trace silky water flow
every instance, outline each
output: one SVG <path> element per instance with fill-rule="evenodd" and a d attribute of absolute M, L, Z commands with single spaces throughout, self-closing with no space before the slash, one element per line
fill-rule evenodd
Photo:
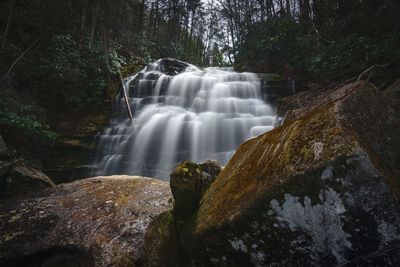
<path fill-rule="evenodd" d="M 123 174 L 156 177 L 167 181 L 172 168 L 179 162 L 185 160 L 191 160 L 199 163 L 209 159 L 217 160 L 221 165 L 225 165 L 232 156 L 240 144 L 249 139 L 272 129 L 276 118 L 274 109 L 263 100 L 260 81 L 256 74 L 248 73 L 236 73 L 229 69 L 213 68 L 200 69 L 192 65 L 180 62 L 183 66 L 177 74 L 165 71 L 162 60 L 158 60 L 137 74 L 125 80 L 130 106 L 135 118 L 133 127 L 126 110 L 125 102 L 118 96 L 116 100 L 115 108 L 118 116 L 111 121 L 109 127 L 98 137 L 97 146 L 96 162 L 93 169 L 93 175 L 106 175 Z"/>

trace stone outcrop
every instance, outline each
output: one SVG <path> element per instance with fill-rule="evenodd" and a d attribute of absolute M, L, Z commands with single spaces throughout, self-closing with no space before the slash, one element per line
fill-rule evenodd
<path fill-rule="evenodd" d="M 170 185 L 175 201 L 174 209 L 175 213 L 178 217 L 183 219 L 197 210 L 198 204 L 201 198 L 205 192 L 221 171 L 222 169 L 218 162 L 214 161 L 207 161 L 201 164 L 200 165 L 190 161 L 184 161 L 177 166 L 172 172 L 170 176 Z"/>
<path fill-rule="evenodd" d="M 186 68 L 190 66 L 188 63 L 171 58 L 164 58 L 160 60 L 159 69 L 162 73 L 169 75 L 176 75 L 185 71 Z"/>
<path fill-rule="evenodd" d="M 153 63 L 146 66 L 146 72 L 139 72 L 135 78 L 130 81 L 129 86 L 129 93 L 131 96 L 138 97 L 142 98 L 151 97 L 158 78 L 163 74 L 170 76 L 174 76 L 183 72 L 192 65 L 172 58 L 162 58 Z M 166 87 L 162 86 L 159 93 L 161 96 L 165 94 Z"/>
<path fill-rule="evenodd" d="M 34 195 L 0 201 L 0 266 L 65 266 L 66 261 L 71 266 L 134 266 L 139 263 L 145 264 L 148 259 L 144 252 L 151 254 L 151 248 L 145 249 L 145 236 L 152 220 L 172 209 L 171 198 L 172 197 L 168 183 L 153 179 L 140 177 L 118 176 L 96 177 L 60 185 L 55 189 L 47 189 Z M 156 240 L 162 236 L 154 234 L 152 244 L 163 243 Z M 164 226 L 152 228 L 154 233 Z"/>
<path fill-rule="evenodd" d="M 400 121 L 387 99 L 370 83 L 358 82 L 343 87 L 323 98 L 319 102 L 302 109 L 289 112 L 282 126 L 241 145 L 231 160 L 207 191 L 202 199 L 193 231 L 194 261 L 203 266 L 254 266 L 277 265 L 297 266 L 358 264 L 363 265 L 400 265 L 400 206 L 398 200 L 400 196 Z"/>

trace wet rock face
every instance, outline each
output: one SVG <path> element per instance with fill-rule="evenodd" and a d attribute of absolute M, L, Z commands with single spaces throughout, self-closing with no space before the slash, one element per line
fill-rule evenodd
<path fill-rule="evenodd" d="M 344 87 L 333 93 L 321 104 L 298 111 L 286 119 L 282 126 L 243 144 L 203 197 L 199 210 L 194 235 L 197 261 L 206 266 L 254 266 L 277 265 L 396 265 L 400 264 L 400 250 L 397 245 L 400 240 L 400 207 L 399 203 L 400 155 L 400 122 L 387 100 L 370 83 L 358 82 Z"/>
<path fill-rule="evenodd" d="M 214 161 L 207 161 L 199 165 L 190 161 L 184 161 L 177 166 L 172 172 L 170 176 L 170 184 L 173 196 L 174 196 L 175 202 L 174 210 L 176 215 L 181 218 L 184 218 L 197 209 L 200 200 L 202 196 L 221 171 L 222 169 L 218 162 Z"/>
<path fill-rule="evenodd" d="M 163 74 L 171 76 L 174 76 L 183 72 L 190 66 L 189 64 L 172 58 L 162 58 L 152 64 L 146 65 L 146 72 L 139 72 L 135 78 L 129 83 L 129 94 L 132 96 L 141 98 L 152 97 L 154 89 L 158 78 Z M 160 96 L 165 95 L 167 87 L 163 86 L 160 92 Z"/>
<path fill-rule="evenodd" d="M 170 75 L 176 75 L 183 72 L 188 66 L 189 68 L 189 64 L 186 63 L 172 58 L 164 58 L 160 60 L 160 71 L 165 74 Z"/>
<path fill-rule="evenodd" d="M 4 200 L 0 202 L 0 266 L 15 266 L 33 258 L 39 266 L 47 263 L 69 261 L 76 262 L 76 266 L 134 266 L 139 259 L 143 258 L 145 235 L 151 221 L 159 215 L 171 209 L 171 201 L 172 197 L 168 183 L 149 178 L 121 176 L 91 178 L 61 185 L 56 189 L 49 189 L 39 192 L 34 196 Z M 51 264 L 45 266 L 64 266 Z"/>

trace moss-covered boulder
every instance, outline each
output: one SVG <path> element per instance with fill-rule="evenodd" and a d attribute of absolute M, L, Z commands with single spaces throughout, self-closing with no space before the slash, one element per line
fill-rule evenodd
<path fill-rule="evenodd" d="M 182 256 L 179 238 L 180 231 L 179 231 L 172 211 L 166 211 L 155 218 L 150 224 L 146 233 L 142 257 L 140 259 L 140 266 L 153 267 L 185 266 L 182 261 Z"/>
<path fill-rule="evenodd" d="M 344 265 L 379 265 L 400 264 L 400 208 L 398 200 L 400 196 L 400 121 L 387 100 L 372 84 L 359 82 L 341 88 L 319 104 L 288 117 L 282 126 L 243 144 L 205 194 L 201 202 L 193 232 L 193 244 L 196 262 L 203 266 L 256 266 L 277 265 L 281 266 Z"/>
<path fill-rule="evenodd" d="M 190 161 L 184 161 L 176 166 L 176 167 L 172 172 L 170 176 L 170 183 L 171 189 L 175 202 L 174 209 L 175 215 L 182 219 L 193 213 L 197 208 L 200 200 L 203 194 L 221 171 L 221 166 L 215 161 L 207 161 L 200 165 Z"/>
<path fill-rule="evenodd" d="M 217 176 L 221 173 L 222 169 L 221 165 L 215 160 L 208 160 L 199 165 L 202 172 L 202 180 L 201 184 L 202 188 L 201 187 L 202 195 L 203 195 L 209 187 L 215 180 Z"/>
<path fill-rule="evenodd" d="M 28 197 L 14 198 L 0 201 L 0 266 L 135 266 L 147 263 L 142 259 L 147 259 L 154 253 L 151 247 L 145 248 L 145 237 L 150 225 L 154 219 L 172 208 L 172 197 L 168 183 L 153 179 L 140 177 L 118 176 L 90 178 L 67 184 L 63 184 L 54 189 L 47 189 Z M 152 235 L 154 244 L 163 244 L 164 235 Z M 167 228 L 170 222 L 166 219 L 155 223 L 162 229 Z"/>

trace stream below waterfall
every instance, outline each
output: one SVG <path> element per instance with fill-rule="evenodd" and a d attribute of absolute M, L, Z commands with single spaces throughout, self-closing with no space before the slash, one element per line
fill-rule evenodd
<path fill-rule="evenodd" d="M 264 97 L 261 93 L 261 83 L 256 74 L 248 73 L 237 73 L 231 70 L 222 68 L 212 68 L 201 69 L 186 63 L 170 59 L 161 59 L 153 63 L 137 74 L 125 80 L 130 106 L 135 118 L 133 127 L 128 115 L 122 96 L 117 97 L 115 105 L 117 115 L 110 124 L 98 138 L 97 143 L 97 153 L 93 171 L 93 175 L 108 175 L 123 174 L 156 177 L 168 181 L 170 171 L 179 161 L 190 160 L 199 163 L 209 159 L 216 160 L 222 165 L 226 164 L 240 144 L 249 139 L 272 129 L 276 117 L 274 109 L 264 101 Z"/>

